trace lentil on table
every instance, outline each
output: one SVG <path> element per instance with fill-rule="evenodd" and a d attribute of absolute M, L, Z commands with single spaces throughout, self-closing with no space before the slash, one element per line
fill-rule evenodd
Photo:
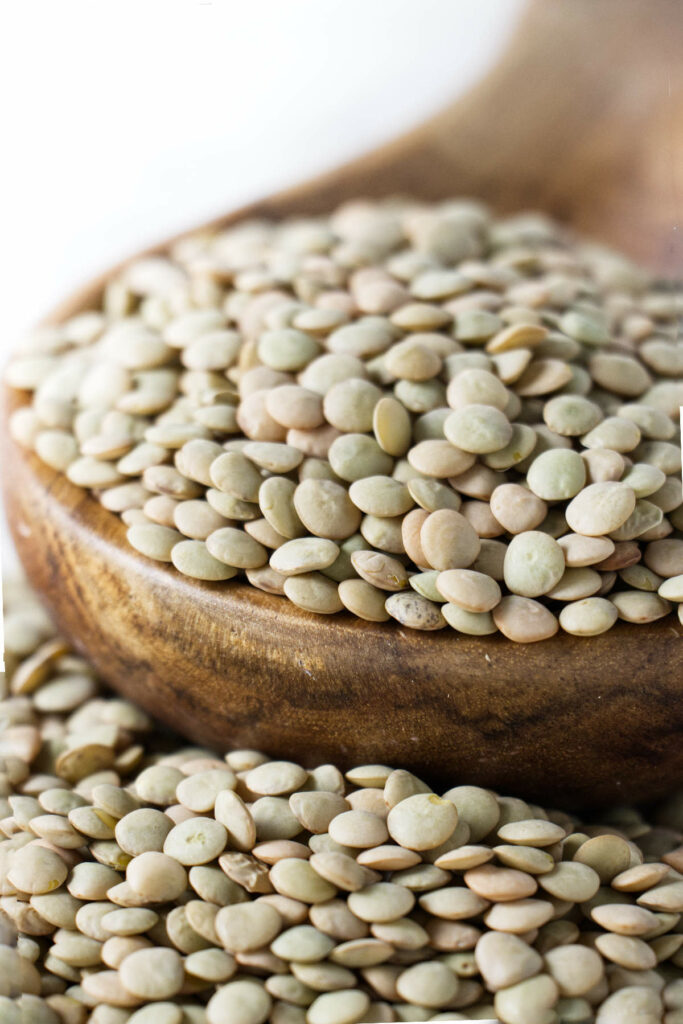
<path fill-rule="evenodd" d="M 410 772 L 380 764 L 359 765 L 344 774 L 331 763 L 310 769 L 251 750 L 215 751 L 191 746 L 155 725 L 142 710 L 106 691 L 87 662 L 70 651 L 24 583 L 6 585 L 7 672 L 0 694 L 0 1015 L 1 1024 L 329 1024 L 498 1018 L 503 1024 L 680 1024 L 683 1003 L 683 793 L 645 812 L 622 806 L 591 822 L 474 786 L 457 784 L 440 795 Z M 468 570 L 448 570 L 443 589 L 462 591 L 471 607 L 491 602 L 491 591 Z"/>
<path fill-rule="evenodd" d="M 618 621 L 649 623 L 683 608 L 677 577 L 683 575 L 683 501 L 678 417 L 683 401 L 683 291 L 653 279 L 619 255 L 575 238 L 540 213 L 497 219 L 478 202 L 455 199 L 431 206 L 411 201 L 351 202 L 323 217 L 274 222 L 252 221 L 183 238 L 162 255 L 138 258 L 109 280 L 98 308 L 34 332 L 6 371 L 9 383 L 32 397 L 10 420 L 14 438 L 122 518 L 136 551 L 194 578 L 222 586 L 233 577 L 312 612 L 333 615 L 344 608 L 369 622 L 393 618 L 406 627 L 486 636 L 498 630 L 517 643 L 543 640 L 561 628 L 576 636 L 595 636 Z M 474 588 L 443 574 L 466 569 L 490 578 Z M 649 575 L 629 572 L 639 562 Z"/>

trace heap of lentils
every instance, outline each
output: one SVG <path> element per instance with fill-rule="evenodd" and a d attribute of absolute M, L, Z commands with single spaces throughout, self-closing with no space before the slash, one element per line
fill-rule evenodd
<path fill-rule="evenodd" d="M 393 618 L 406 627 L 483 635 L 499 631 L 514 642 L 540 641 L 562 629 L 579 637 L 601 634 L 618 620 L 646 624 L 667 615 L 683 598 L 683 506 L 679 410 L 683 402 L 683 292 L 659 283 L 618 255 L 578 241 L 538 213 L 497 220 L 479 203 L 457 200 L 431 206 L 405 202 L 351 202 L 325 218 L 276 222 L 255 221 L 183 238 L 165 255 L 137 259 L 109 280 L 99 308 L 34 333 L 7 373 L 10 384 L 34 396 L 11 420 L 14 437 L 122 517 L 134 549 L 201 581 L 224 581 L 245 576 L 251 586 L 285 597 L 306 611 L 330 615 L 343 609 L 374 623 Z"/>
<path fill-rule="evenodd" d="M 105 691 L 90 666 L 59 638 L 33 595 L 19 583 L 7 587 L 8 674 L 0 705 L 0 1020 L 5 1024 L 332 1024 L 495 1019 L 513 1024 L 682 1024 L 683 1013 L 683 792 L 644 812 L 615 806 L 593 824 L 473 785 L 457 784 L 439 796 L 411 772 L 379 764 L 362 765 L 344 773 L 330 763 L 311 769 L 241 748 L 225 754 L 190 746 L 163 730 L 134 705 Z"/>

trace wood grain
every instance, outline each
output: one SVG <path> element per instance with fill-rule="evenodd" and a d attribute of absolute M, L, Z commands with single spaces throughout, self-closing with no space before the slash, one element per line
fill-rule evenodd
<path fill-rule="evenodd" d="M 192 739 L 221 747 L 248 745 L 305 762 L 382 762 L 409 767 L 437 783 L 473 782 L 568 807 L 651 797 L 683 780 L 683 629 L 672 617 L 646 627 L 622 625 L 588 642 L 564 634 L 540 644 L 517 647 L 501 637 L 469 638 L 447 631 L 426 635 L 340 616 L 323 620 L 242 584 L 212 585 L 191 581 L 165 566 L 146 560 L 126 544 L 123 525 L 92 498 L 15 445 L 3 430 L 3 485 L 12 531 L 25 568 L 62 629 L 113 686 Z M 487 199 L 498 210 L 541 207 L 659 269 L 676 272 L 678 256 L 672 244 L 677 190 L 683 196 L 683 71 L 683 21 L 677 0 L 544 0 L 533 5 L 497 69 L 466 98 L 407 136 L 322 178 L 237 211 L 211 225 L 228 224 L 250 216 L 282 216 L 323 211 L 353 196 L 406 192 L 427 200 L 465 192 Z M 116 268 L 73 296 L 49 317 L 52 323 L 97 304 L 104 283 Z M 6 415 L 23 397 L 5 392 Z"/>

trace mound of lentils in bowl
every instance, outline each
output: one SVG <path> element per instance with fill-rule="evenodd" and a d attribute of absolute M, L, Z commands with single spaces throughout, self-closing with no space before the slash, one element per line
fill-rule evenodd
<path fill-rule="evenodd" d="M 129 543 L 145 557 L 171 563 L 181 574 L 218 584 L 236 577 L 318 615 L 346 611 L 374 623 L 394 619 L 404 627 L 476 635 L 500 632 L 514 642 L 540 641 L 562 629 L 578 637 L 602 634 L 617 622 L 650 623 L 675 611 L 683 622 L 683 505 L 679 411 L 683 403 L 683 289 L 657 281 L 619 255 L 578 239 L 540 213 L 497 219 L 479 202 L 456 200 L 430 205 L 399 201 L 348 203 L 325 218 L 248 222 L 184 237 L 164 254 L 136 259 L 109 280 L 98 308 L 34 332 L 6 372 L 9 384 L 32 395 L 10 420 L 13 437 L 124 520 Z"/>

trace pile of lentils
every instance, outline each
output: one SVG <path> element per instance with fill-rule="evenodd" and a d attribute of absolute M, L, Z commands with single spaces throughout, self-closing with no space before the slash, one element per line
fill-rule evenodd
<path fill-rule="evenodd" d="M 578 241 L 538 213 L 497 220 L 479 202 L 457 200 L 430 207 L 408 202 L 352 202 L 324 218 L 278 222 L 254 221 L 182 239 L 166 255 L 137 259 L 109 280 L 99 308 L 34 333 L 7 373 L 11 386 L 33 393 L 32 404 L 17 411 L 10 426 L 16 439 L 124 519 L 130 545 L 200 581 L 223 581 L 244 575 L 252 587 L 284 596 L 306 611 L 330 615 L 345 609 L 373 623 L 395 618 L 405 627 L 483 635 L 498 631 L 517 643 L 544 640 L 561 628 L 579 637 L 601 634 L 619 618 L 634 624 L 657 621 L 683 600 L 683 506 L 679 412 L 683 402 L 683 292 L 657 282 L 614 253 Z"/>
<path fill-rule="evenodd" d="M 683 792 L 646 812 L 617 806 L 592 823 L 471 785 L 457 784 L 440 796 L 412 773 L 380 764 L 362 765 L 344 773 L 330 763 L 310 769 L 251 750 L 215 751 L 193 747 L 164 731 L 135 706 L 108 693 L 85 661 L 70 651 L 24 584 L 7 586 L 7 677 L 0 705 L 0 1018 L 3 1024 L 342 1024 L 412 1021 L 497 1020 L 513 1024 L 682 1024 L 683 1013 Z"/>

